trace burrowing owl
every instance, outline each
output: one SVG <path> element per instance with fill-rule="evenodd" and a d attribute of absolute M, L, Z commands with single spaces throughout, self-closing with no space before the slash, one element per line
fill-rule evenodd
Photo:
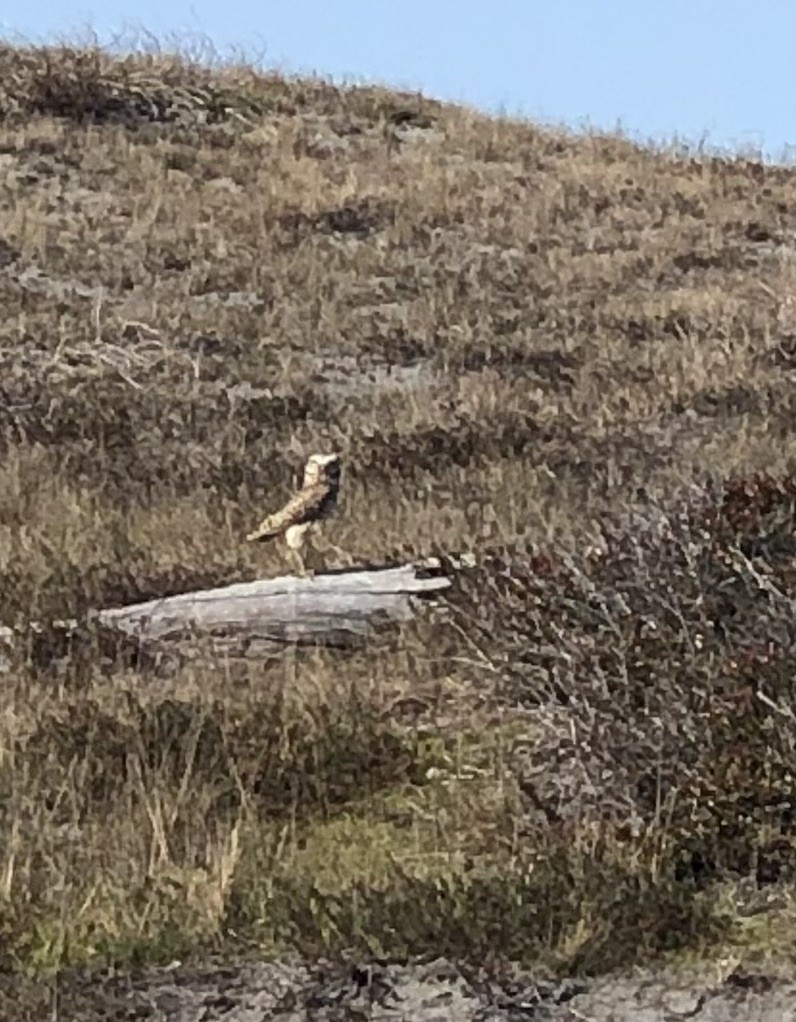
<path fill-rule="evenodd" d="M 305 465 L 301 489 L 288 502 L 282 509 L 264 519 L 258 527 L 246 537 L 248 541 L 264 541 L 282 535 L 301 575 L 306 573 L 302 552 L 305 541 L 318 530 L 320 523 L 332 514 L 337 504 L 341 477 L 340 454 L 311 454 Z"/>

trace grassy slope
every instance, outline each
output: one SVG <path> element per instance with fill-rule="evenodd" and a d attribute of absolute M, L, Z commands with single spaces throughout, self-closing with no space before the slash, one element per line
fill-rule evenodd
<path fill-rule="evenodd" d="M 612 137 L 570 137 L 379 89 L 348 90 L 232 69 L 211 72 L 165 57 L 112 61 L 94 52 L 0 50 L 0 575 L 5 623 L 282 570 L 279 550 L 248 550 L 240 535 L 286 492 L 303 454 L 332 445 L 344 452 L 346 508 L 333 538 L 356 561 L 442 549 L 477 549 L 485 566 L 456 588 L 451 625 L 409 630 L 401 646 L 373 654 L 315 654 L 256 666 L 194 665 L 146 679 L 88 645 L 55 671 L 45 647 L 16 662 L 0 693 L 0 891 L 5 959 L 28 967 L 165 957 L 198 944 L 326 951 L 352 945 L 380 952 L 495 953 L 565 968 L 603 969 L 679 947 L 792 945 L 789 904 L 793 743 L 790 703 L 794 413 L 796 172 L 740 160 L 668 158 Z M 741 922 L 738 905 L 764 877 L 776 881 L 781 908 L 762 925 Z M 711 476 L 748 480 L 683 497 L 685 484 Z M 672 510 L 658 528 L 648 501 Z M 750 480 L 761 467 L 786 481 Z"/>

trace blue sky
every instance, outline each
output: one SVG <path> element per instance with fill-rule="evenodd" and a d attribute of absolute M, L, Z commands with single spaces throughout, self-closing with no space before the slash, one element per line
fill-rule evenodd
<path fill-rule="evenodd" d="M 704 141 L 710 146 L 763 152 L 771 158 L 796 158 L 796 2 L 790 0 L 514 0 L 262 0 L 96 0 L 0 0 L 0 35 L 42 41 L 84 33 L 91 26 L 103 42 L 122 29 L 131 38 L 141 26 L 159 37 L 207 36 L 222 53 L 235 44 L 268 65 L 291 71 L 312 71 L 348 80 L 374 80 L 489 109 L 575 127 L 621 128 L 637 139 Z"/>

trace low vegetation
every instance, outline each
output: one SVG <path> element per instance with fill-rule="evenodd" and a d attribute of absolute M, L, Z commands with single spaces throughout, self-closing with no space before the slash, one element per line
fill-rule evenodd
<path fill-rule="evenodd" d="M 7 976 L 111 963 L 123 966 L 196 954 L 436 954 L 531 964 L 549 972 L 604 971 L 661 956 L 788 955 L 796 948 L 796 720 L 794 713 L 796 442 L 796 171 L 747 159 L 651 150 L 614 136 L 569 135 L 377 88 L 343 88 L 153 53 L 112 58 L 97 50 L 0 48 L 0 618 L 12 630 L 130 601 L 284 571 L 281 549 L 249 549 L 241 537 L 287 491 L 305 454 L 330 447 L 344 454 L 344 510 L 332 533 L 353 564 L 472 552 L 477 566 L 456 573 L 444 618 L 423 617 L 372 649 L 289 651 L 268 661 L 141 661 L 109 651 L 92 631 L 64 650 L 45 632 L 8 648 L 0 692 L 0 943 Z"/>

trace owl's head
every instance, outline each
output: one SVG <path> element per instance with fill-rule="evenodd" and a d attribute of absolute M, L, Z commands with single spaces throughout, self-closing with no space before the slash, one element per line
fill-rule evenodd
<path fill-rule="evenodd" d="M 339 453 L 313 454 L 306 460 L 303 483 L 305 486 L 315 484 L 322 481 L 326 481 L 333 485 L 339 483 L 341 472 L 341 460 Z"/>

